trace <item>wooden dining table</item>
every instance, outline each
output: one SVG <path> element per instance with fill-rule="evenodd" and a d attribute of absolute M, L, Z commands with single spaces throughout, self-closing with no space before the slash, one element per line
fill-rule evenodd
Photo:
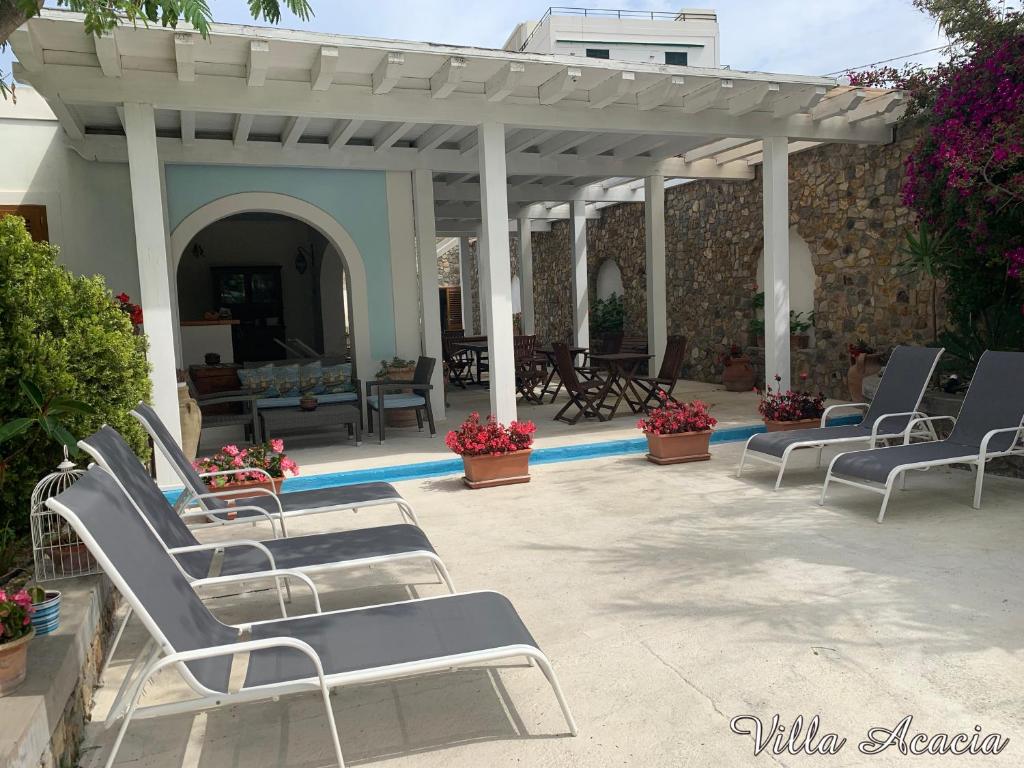
<path fill-rule="evenodd" d="M 535 353 L 544 355 L 548 369 L 548 373 L 543 386 L 540 392 L 541 399 L 550 392 L 552 396 L 550 402 L 554 402 L 563 385 L 560 380 L 551 391 L 551 389 L 556 372 L 555 355 L 553 347 L 549 345 L 536 347 Z M 569 345 L 568 349 L 570 354 L 574 359 L 578 356 L 587 352 L 587 347 Z"/>
<path fill-rule="evenodd" d="M 475 383 L 483 386 L 487 386 L 481 377 L 482 362 L 486 357 L 488 353 L 488 346 L 489 342 L 486 338 L 475 337 L 470 340 L 461 340 L 453 342 L 454 347 L 468 351 L 474 356 L 475 374 Z"/>
<path fill-rule="evenodd" d="M 598 406 L 598 411 L 608 409 L 607 419 L 613 419 L 624 399 L 633 414 L 642 412 L 645 395 L 637 389 L 636 380 L 637 370 L 645 363 L 652 359 L 654 355 L 638 352 L 618 352 L 616 353 L 591 353 L 590 360 L 596 365 L 607 368 L 608 376 L 604 392 Z M 614 396 L 614 403 L 609 402 Z"/>

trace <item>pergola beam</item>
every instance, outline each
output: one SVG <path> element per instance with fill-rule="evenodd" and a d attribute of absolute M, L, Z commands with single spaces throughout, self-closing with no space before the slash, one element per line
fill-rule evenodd
<path fill-rule="evenodd" d="M 363 120 L 354 119 L 349 120 L 339 120 L 332 130 L 328 138 L 328 145 L 330 149 L 339 149 L 345 146 L 350 139 L 363 124 Z"/>
<path fill-rule="evenodd" d="M 525 73 L 525 65 L 517 62 L 509 62 L 503 66 L 486 82 L 484 90 L 487 102 L 496 103 L 505 100 L 516 88 Z"/>
<path fill-rule="evenodd" d="M 714 105 L 721 99 L 729 98 L 732 94 L 734 86 L 732 79 L 722 79 L 717 82 L 713 82 L 687 95 L 684 99 L 681 110 L 684 114 L 693 115 Z"/>
<path fill-rule="evenodd" d="M 679 88 L 685 84 L 685 77 L 673 75 L 665 78 L 653 85 L 637 93 L 637 108 L 642 111 L 647 111 L 661 106 L 666 103 Z"/>
<path fill-rule="evenodd" d="M 270 58 L 270 47 L 269 42 L 262 40 L 251 40 L 249 47 L 247 74 L 247 83 L 249 87 L 261 87 L 265 85 L 267 72 L 269 68 Z"/>
<path fill-rule="evenodd" d="M 463 126 L 442 124 L 433 126 L 426 131 L 415 141 L 416 147 L 421 152 L 434 150 L 441 146 L 445 142 L 453 138 L 455 134 L 462 130 Z"/>
<path fill-rule="evenodd" d="M 371 77 L 371 90 L 373 95 L 378 96 L 389 94 L 401 78 L 401 70 L 404 64 L 404 56 L 400 53 L 388 52 L 381 59 Z"/>
<path fill-rule="evenodd" d="M 583 76 L 581 68 L 566 67 L 539 86 L 538 93 L 539 103 L 546 105 L 551 105 L 560 101 L 575 90 L 577 81 Z"/>
<path fill-rule="evenodd" d="M 192 145 L 195 141 L 195 112 L 186 110 L 179 113 L 181 141 L 186 145 Z"/>
<path fill-rule="evenodd" d="M 411 122 L 406 122 L 402 123 L 385 125 L 374 137 L 372 141 L 374 151 L 377 152 L 390 148 L 406 134 L 415 124 Z"/>
<path fill-rule="evenodd" d="M 321 46 L 318 50 L 313 62 L 310 73 L 310 86 L 313 91 L 326 91 L 331 85 L 338 66 L 339 56 L 339 48 L 332 46 Z"/>
<path fill-rule="evenodd" d="M 902 105 L 905 99 L 902 92 L 894 92 L 880 95 L 873 98 L 864 100 L 860 105 L 848 113 L 846 117 L 849 123 L 854 124 L 872 118 L 888 114 Z"/>
<path fill-rule="evenodd" d="M 309 122 L 309 118 L 300 116 L 294 116 L 287 121 L 281 137 L 281 142 L 283 147 L 288 148 L 296 146 L 304 131 Z"/>
<path fill-rule="evenodd" d="M 432 99 L 445 99 L 456 89 L 463 78 L 467 65 L 466 59 L 460 57 L 449 57 L 430 78 L 430 91 Z"/>
<path fill-rule="evenodd" d="M 115 30 L 106 30 L 94 36 L 96 54 L 102 70 L 106 77 L 122 77 L 122 68 Z"/>
<path fill-rule="evenodd" d="M 235 118 L 234 126 L 232 136 L 232 140 L 235 147 L 243 147 L 247 145 L 249 135 L 254 118 L 252 114 L 237 114 Z"/>
<path fill-rule="evenodd" d="M 815 86 L 802 89 L 795 94 L 778 99 L 773 104 L 774 108 L 773 113 L 775 118 L 785 118 L 794 114 L 807 112 L 820 102 L 828 90 L 823 86 Z"/>
<path fill-rule="evenodd" d="M 627 190 L 607 189 L 600 184 L 591 184 L 572 188 L 565 185 L 539 184 L 534 183 L 525 185 L 509 185 L 508 200 L 514 202 L 533 202 L 547 200 L 559 200 L 563 201 L 582 200 L 588 202 L 636 202 L 644 200 L 643 195 Z M 480 199 L 480 189 L 478 184 L 468 183 L 454 183 L 434 182 L 434 197 L 438 200 L 474 202 Z"/>
<path fill-rule="evenodd" d="M 772 93 L 776 93 L 781 89 L 778 83 L 759 83 L 735 95 L 729 100 L 729 114 L 733 116 L 742 116 L 760 108 Z"/>
<path fill-rule="evenodd" d="M 602 109 L 618 101 L 634 87 L 636 77 L 635 73 L 628 71 L 614 73 L 589 91 L 588 106 L 593 109 Z"/>
<path fill-rule="evenodd" d="M 186 32 L 176 32 L 174 36 L 174 48 L 177 79 L 181 82 L 195 82 L 195 55 L 194 34 Z"/>
<path fill-rule="evenodd" d="M 843 114 L 855 109 L 865 99 L 865 94 L 859 90 L 849 90 L 849 91 L 824 99 L 810 111 L 810 117 L 815 122 L 820 122 Z"/>

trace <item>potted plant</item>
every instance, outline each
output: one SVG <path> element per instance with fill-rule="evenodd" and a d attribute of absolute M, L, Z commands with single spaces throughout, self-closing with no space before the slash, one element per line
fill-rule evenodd
<path fill-rule="evenodd" d="M 733 344 L 719 357 L 719 361 L 723 368 L 722 380 L 726 390 L 733 392 L 750 392 L 755 386 L 755 373 L 750 359 L 744 355 L 739 345 Z"/>
<path fill-rule="evenodd" d="M 253 489 L 264 489 L 279 494 L 286 474 L 299 475 L 298 465 L 285 454 L 283 439 L 272 439 L 267 442 L 240 449 L 234 444 L 225 445 L 216 454 L 196 459 L 192 466 L 201 474 L 213 472 L 235 472 L 204 478 L 209 490 L 217 492 L 238 490 L 225 498 L 231 500 L 255 496 Z"/>
<path fill-rule="evenodd" d="M 0 588 L 0 697 L 9 694 L 24 681 L 26 674 L 27 646 L 35 634 L 31 619 L 34 610 L 29 593 L 23 589 L 11 594 Z"/>
<path fill-rule="evenodd" d="M 405 360 L 396 356 L 391 360 L 382 360 L 375 377 L 378 380 L 386 379 L 392 381 L 413 381 L 416 364 L 416 360 Z M 417 424 L 415 411 L 407 409 L 400 410 L 386 410 L 387 425 L 394 427 L 408 427 Z M 384 389 L 384 394 L 399 394 L 412 392 L 407 388 Z"/>
<path fill-rule="evenodd" d="M 804 391 L 773 389 L 769 384 L 764 391 L 758 391 L 761 397 L 758 407 L 768 432 L 792 430 L 818 426 L 824 410 L 824 394 L 820 393 L 814 394 Z M 806 381 L 807 375 L 801 374 L 800 381 Z M 776 374 L 775 381 L 780 382 L 782 377 Z"/>
<path fill-rule="evenodd" d="M 848 351 L 850 359 L 850 366 L 847 372 L 848 391 L 853 402 L 864 402 L 863 386 L 865 378 L 877 374 L 881 369 L 881 357 L 865 340 L 858 338 L 854 343 L 848 344 Z"/>
<path fill-rule="evenodd" d="M 31 619 L 31 624 L 37 636 L 42 636 L 50 634 L 58 629 L 60 622 L 61 592 L 56 590 L 46 590 L 38 586 L 33 586 L 26 589 L 31 599 L 33 608 Z"/>
<path fill-rule="evenodd" d="M 710 460 L 709 443 L 712 432 L 717 420 L 709 414 L 707 403 L 699 400 L 683 403 L 670 399 L 664 392 L 658 392 L 661 405 L 650 410 L 646 416 L 638 421 L 637 425 L 646 435 L 648 446 L 647 461 L 661 465 Z"/>
<path fill-rule="evenodd" d="M 809 345 L 810 337 L 807 331 L 814 325 L 815 312 L 797 312 L 790 310 L 790 330 L 791 346 L 795 349 L 806 349 Z"/>
<path fill-rule="evenodd" d="M 474 489 L 529 482 L 529 460 L 535 427 L 532 421 L 514 421 L 507 426 L 499 423 L 492 414 L 482 424 L 478 412 L 472 412 L 457 430 L 451 431 L 446 435 L 446 445 L 455 453 L 462 456 L 465 474 L 463 480 L 467 486 Z"/>

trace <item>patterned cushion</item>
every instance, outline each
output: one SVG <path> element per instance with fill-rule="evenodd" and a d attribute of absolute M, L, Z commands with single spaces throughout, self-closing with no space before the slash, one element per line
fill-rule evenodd
<path fill-rule="evenodd" d="M 349 392 L 353 391 L 353 387 L 350 382 L 350 378 L 351 364 L 337 364 L 339 365 L 322 366 L 321 375 L 323 391 L 327 393 L 334 393 Z"/>
<path fill-rule="evenodd" d="M 291 365 L 280 365 L 274 367 L 275 386 L 278 396 L 285 397 L 292 397 L 300 395 L 300 389 L 299 364 L 293 364 Z"/>
<path fill-rule="evenodd" d="M 322 368 L 320 360 L 299 366 L 299 386 L 301 394 L 311 394 L 313 395 L 325 393 L 325 389 L 322 379 Z"/>
<path fill-rule="evenodd" d="M 242 368 L 237 371 L 242 388 L 253 394 L 269 397 L 275 396 L 277 392 L 275 384 L 274 366 L 270 364 L 254 368 Z"/>

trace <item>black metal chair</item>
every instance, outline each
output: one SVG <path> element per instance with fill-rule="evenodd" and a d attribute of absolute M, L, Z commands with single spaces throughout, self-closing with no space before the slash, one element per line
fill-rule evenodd
<path fill-rule="evenodd" d="M 386 411 L 405 410 L 414 410 L 419 430 L 423 429 L 424 413 L 428 422 L 431 436 L 436 434 L 435 424 L 430 401 L 431 379 L 436 362 L 435 358 L 419 356 L 412 381 L 400 381 L 384 379 L 366 382 L 367 425 L 370 433 L 374 432 L 374 410 L 378 413 L 379 428 L 377 431 L 379 442 L 383 442 L 385 438 Z"/>

